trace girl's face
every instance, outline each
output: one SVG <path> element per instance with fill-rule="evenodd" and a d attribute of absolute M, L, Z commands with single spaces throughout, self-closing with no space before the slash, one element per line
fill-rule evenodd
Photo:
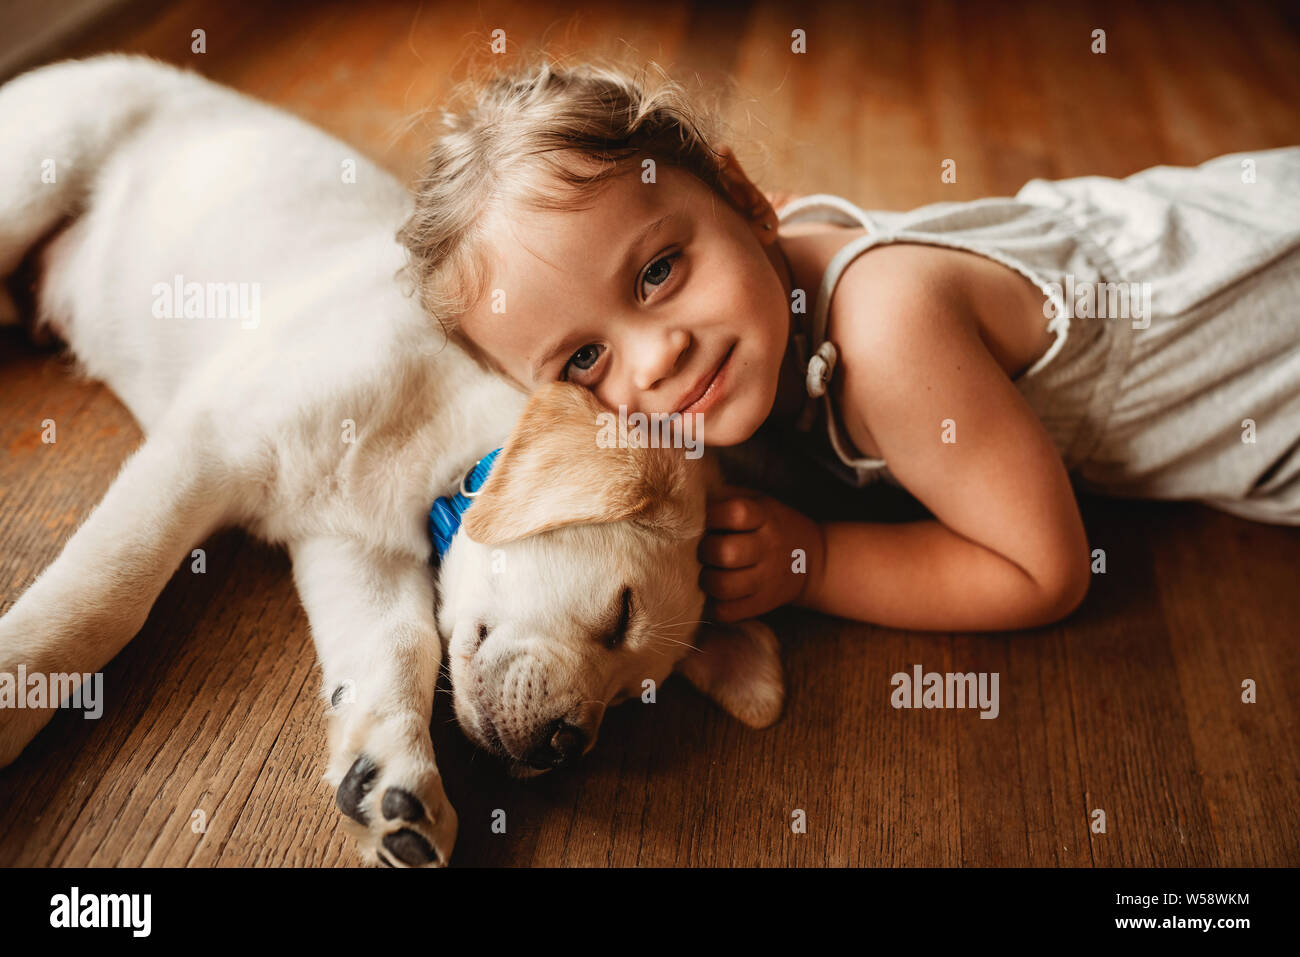
<path fill-rule="evenodd" d="M 753 222 L 689 172 L 660 165 L 655 183 L 643 183 L 639 168 L 605 182 L 584 211 L 510 211 L 489 225 L 488 241 L 494 257 L 488 295 L 461 318 L 462 332 L 528 391 L 559 378 L 588 388 L 606 408 L 634 413 L 698 413 L 704 443 L 729 446 L 748 439 L 771 412 L 790 331 L 789 288 L 780 264 L 775 213 L 727 152 L 726 186 L 742 208 L 756 198 L 762 211 Z"/>

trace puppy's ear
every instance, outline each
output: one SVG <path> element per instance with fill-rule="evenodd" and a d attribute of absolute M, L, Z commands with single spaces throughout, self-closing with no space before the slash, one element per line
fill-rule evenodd
<path fill-rule="evenodd" d="M 465 513 L 464 530 L 473 541 L 495 546 L 568 525 L 636 521 L 672 537 L 683 537 L 703 530 L 689 528 L 691 511 L 684 501 L 691 489 L 689 469 L 695 464 L 678 449 L 602 448 L 598 441 L 601 431 L 599 416 L 606 411 L 588 391 L 571 383 L 555 382 L 536 390 L 472 505 Z"/>
<path fill-rule="evenodd" d="M 697 649 L 677 663 L 676 671 L 682 674 L 699 690 L 710 697 L 731 715 L 752 728 L 764 728 L 775 722 L 782 712 L 785 692 L 779 645 L 774 633 L 762 622 L 753 619 L 731 624 L 714 624 L 703 626 L 697 639 Z"/>

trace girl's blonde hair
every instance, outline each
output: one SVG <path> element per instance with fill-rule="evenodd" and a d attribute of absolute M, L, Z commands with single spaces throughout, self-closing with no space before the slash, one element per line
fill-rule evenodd
<path fill-rule="evenodd" d="M 446 131 L 434 141 L 415 189 L 415 210 L 397 235 L 409 254 L 405 272 L 426 311 L 454 336 L 458 317 L 484 297 L 489 279 L 484 225 L 503 210 L 525 206 L 541 210 L 574 210 L 589 203 L 597 185 L 650 159 L 690 172 L 725 197 L 719 174 L 721 154 L 713 148 L 723 128 L 717 112 L 697 106 L 690 94 L 652 62 L 637 71 L 607 62 L 566 66 L 544 57 L 479 82 L 472 78 L 459 84 L 441 115 Z M 496 366 L 469 343 L 457 336 L 478 358 Z M 466 104 L 454 113 L 458 101 Z"/>

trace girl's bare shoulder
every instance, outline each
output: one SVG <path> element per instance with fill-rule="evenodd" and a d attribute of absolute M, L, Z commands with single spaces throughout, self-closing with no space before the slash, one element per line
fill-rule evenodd
<path fill-rule="evenodd" d="M 841 371 L 832 382 L 832 394 L 841 410 L 846 433 L 861 454 L 882 459 L 882 449 L 867 424 L 865 412 L 841 401 L 844 382 L 868 364 L 881 388 L 895 378 L 901 387 L 912 380 L 908 370 L 898 368 L 889 355 L 908 339 L 934 337 L 954 342 L 960 335 L 959 324 L 970 323 L 979 335 L 970 340 L 973 347 L 986 352 L 1009 379 L 1015 379 L 1046 351 L 1053 337 L 1043 313 L 1043 296 L 1035 285 L 1013 270 L 976 253 L 908 242 L 894 242 L 869 248 L 846 266 L 831 297 L 826 335 L 838 348 Z M 811 267 L 823 269 L 848 238 L 837 245 L 823 239 L 819 252 L 825 259 Z"/>
<path fill-rule="evenodd" d="M 831 300 L 827 334 L 833 341 L 862 342 L 870 333 L 870 324 L 886 322 L 890 313 L 905 312 L 909 303 L 924 302 L 944 316 L 975 318 L 982 341 L 1010 379 L 1016 378 L 1045 352 L 1053 340 L 1044 311 L 1045 297 L 1035 284 L 1011 268 L 977 253 L 909 242 L 895 242 L 872 247 L 852 261 L 841 276 Z"/>

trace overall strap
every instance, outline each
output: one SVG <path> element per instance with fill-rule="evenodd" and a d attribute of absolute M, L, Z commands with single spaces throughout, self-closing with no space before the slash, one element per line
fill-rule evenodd
<path fill-rule="evenodd" d="M 838 357 L 836 347 L 825 338 L 832 295 L 843 272 L 856 257 L 886 237 L 869 215 L 850 201 L 830 194 L 813 194 L 793 201 L 781 209 L 779 216 L 781 223 L 815 218 L 799 215 L 812 210 L 834 210 L 840 214 L 837 218 L 845 225 L 857 224 L 869 230 L 868 234 L 850 242 L 835 254 L 823 275 L 814 304 L 811 327 L 806 335 L 802 330 L 793 335 L 800 367 L 805 370 L 805 387 L 807 398 L 797 426 L 807 432 L 815 419 L 817 399 L 824 396 Z"/>

